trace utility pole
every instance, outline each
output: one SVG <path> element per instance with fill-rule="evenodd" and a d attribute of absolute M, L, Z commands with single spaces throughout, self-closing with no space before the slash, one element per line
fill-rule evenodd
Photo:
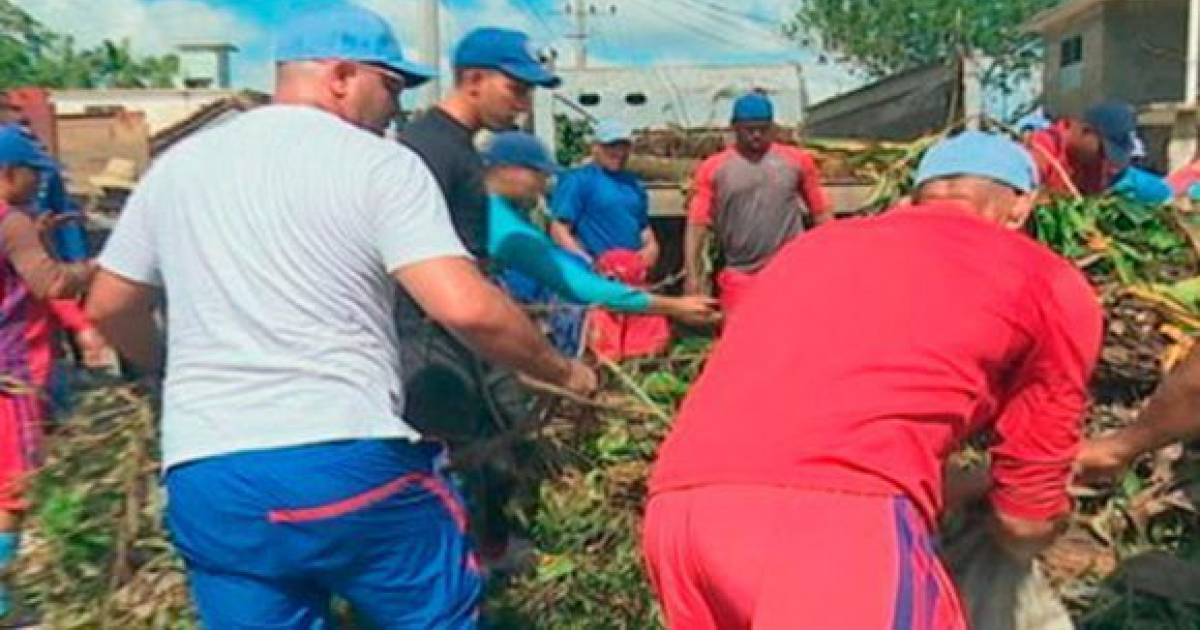
<path fill-rule="evenodd" d="M 1189 4 L 1187 56 L 1185 67 L 1185 103 L 1192 108 L 1200 108 L 1200 0 L 1191 0 Z"/>
<path fill-rule="evenodd" d="M 616 4 L 599 5 L 589 0 L 572 0 L 567 6 L 567 12 L 572 16 L 574 24 L 574 31 L 567 35 L 568 39 L 574 40 L 574 69 L 586 69 L 588 56 L 587 44 L 590 34 L 588 27 L 589 16 L 598 16 L 602 11 L 614 16 L 617 12 Z"/>
<path fill-rule="evenodd" d="M 587 28 L 588 0 L 575 0 L 569 7 L 574 20 L 575 29 L 573 33 L 569 34 L 568 38 L 574 40 L 575 57 L 574 61 L 576 69 L 584 69 L 587 65 L 587 45 L 588 33 Z"/>
<path fill-rule="evenodd" d="M 440 59 L 440 0 L 421 0 L 421 22 L 423 26 L 419 43 L 419 61 L 439 72 L 441 68 Z M 434 77 L 420 88 L 418 104 L 423 110 L 433 107 L 441 98 L 441 83 L 439 77 Z"/>

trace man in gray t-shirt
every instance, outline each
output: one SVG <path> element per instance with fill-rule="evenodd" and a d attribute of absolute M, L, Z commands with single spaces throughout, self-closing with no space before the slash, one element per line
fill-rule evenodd
<path fill-rule="evenodd" d="M 735 138 L 734 145 L 706 159 L 697 170 L 688 209 L 685 251 L 686 291 L 691 294 L 708 294 L 707 283 L 701 272 L 702 249 L 707 234 L 713 231 L 726 266 L 717 275 L 718 296 L 724 311 L 732 310 L 748 287 L 753 276 L 787 243 L 803 231 L 806 213 L 819 225 L 833 218 L 821 185 L 816 164 L 808 153 L 797 147 L 774 142 L 773 106 L 764 94 L 753 92 L 742 97 L 735 103 L 732 121 Z"/>

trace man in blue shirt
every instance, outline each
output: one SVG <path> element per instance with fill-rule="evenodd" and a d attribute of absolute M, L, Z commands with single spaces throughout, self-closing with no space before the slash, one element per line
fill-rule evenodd
<path fill-rule="evenodd" d="M 563 248 L 593 260 L 612 250 L 624 249 L 638 252 L 648 268 L 652 268 L 658 260 L 659 246 L 653 230 L 649 227 L 648 198 L 645 188 L 636 177 L 625 169 L 632 149 L 631 134 L 627 127 L 614 121 L 602 121 L 596 126 L 591 163 L 575 169 L 562 178 L 553 197 L 551 210 L 554 218 L 550 233 Z"/>

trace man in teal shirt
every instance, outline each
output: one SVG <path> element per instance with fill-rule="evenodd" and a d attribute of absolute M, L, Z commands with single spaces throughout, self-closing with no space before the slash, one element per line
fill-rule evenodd
<path fill-rule="evenodd" d="M 529 220 L 528 213 L 538 202 L 546 189 L 548 177 L 558 170 L 544 147 L 534 136 L 521 132 L 503 132 L 495 136 L 483 156 L 488 168 L 486 180 L 489 193 L 487 250 L 494 263 L 505 270 L 516 271 L 537 281 L 568 301 L 625 312 L 667 315 L 690 323 L 703 324 L 716 318 L 713 299 L 696 296 L 675 297 L 652 294 L 606 278 L 596 273 L 575 255 L 558 246 Z"/>
<path fill-rule="evenodd" d="M 530 221 L 529 212 L 536 208 L 546 190 L 549 178 L 559 170 L 540 141 L 530 134 L 512 131 L 497 133 L 483 153 L 488 193 L 486 253 L 494 274 L 507 288 L 529 279 L 569 302 L 624 312 L 667 315 L 697 326 L 717 320 L 714 299 L 700 296 L 673 297 L 654 294 L 615 281 L 598 274 L 583 260 L 555 244 L 548 235 Z M 521 561 L 514 553 L 521 545 L 514 545 L 504 508 L 514 489 L 514 483 L 498 466 L 465 471 L 465 484 L 473 520 L 479 531 L 480 545 L 486 566 L 502 571 Z M 496 406 L 500 413 L 497 419 L 506 426 L 518 421 L 527 395 L 515 378 L 497 373 L 488 378 L 493 398 L 505 402 Z"/>

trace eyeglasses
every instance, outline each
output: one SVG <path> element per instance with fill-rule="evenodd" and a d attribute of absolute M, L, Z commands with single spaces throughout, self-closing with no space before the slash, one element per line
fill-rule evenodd
<path fill-rule="evenodd" d="M 355 65 L 379 76 L 383 81 L 386 90 L 394 94 L 399 95 L 407 85 L 403 76 L 389 68 L 377 64 L 369 63 L 356 63 Z"/>

